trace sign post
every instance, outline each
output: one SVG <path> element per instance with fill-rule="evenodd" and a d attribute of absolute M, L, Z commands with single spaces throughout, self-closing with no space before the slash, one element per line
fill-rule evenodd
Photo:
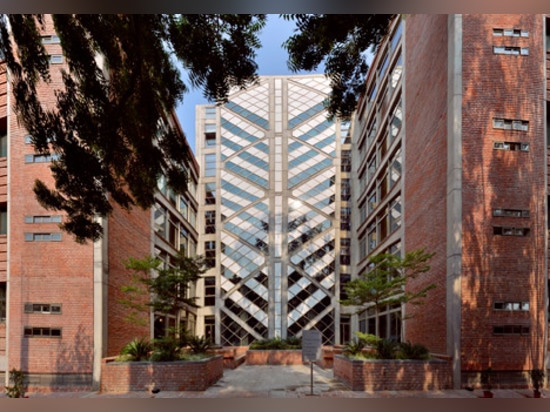
<path fill-rule="evenodd" d="M 316 330 L 303 330 L 302 337 L 302 358 L 303 362 L 309 362 L 310 364 L 311 386 L 310 391 L 310 395 L 313 395 L 313 362 L 320 360 L 321 356 L 322 337 L 320 332 Z"/>

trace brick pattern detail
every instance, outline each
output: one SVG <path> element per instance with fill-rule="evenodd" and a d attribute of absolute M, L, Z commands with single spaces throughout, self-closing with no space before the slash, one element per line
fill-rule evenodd
<path fill-rule="evenodd" d="M 334 377 L 340 379 L 353 391 L 405 390 L 437 390 L 450 389 L 452 385 L 452 369 L 450 361 L 440 360 L 421 361 L 411 360 L 351 360 L 341 355 L 335 355 L 334 360 Z"/>
<path fill-rule="evenodd" d="M 163 362 L 114 362 L 108 358 L 103 360 L 100 388 L 102 392 L 113 392 L 146 391 L 151 389 L 153 385 L 163 391 L 203 391 L 219 380 L 223 375 L 223 356 L 217 355 L 210 359 L 197 361 Z"/>
<path fill-rule="evenodd" d="M 478 371 L 490 366 L 499 371 L 520 371 L 542 366 L 545 304 L 544 291 L 548 276 L 545 270 L 545 245 L 547 234 L 545 219 L 546 188 L 545 183 L 546 166 L 544 125 L 545 75 L 542 64 L 545 60 L 543 21 L 542 15 L 463 15 L 463 52 L 462 163 L 462 229 L 463 243 L 462 266 L 462 321 L 461 362 L 463 371 Z M 531 328 L 528 336 L 496 336 L 492 334 L 493 325 L 524 324 Z M 494 117 L 529 120 L 529 131 L 494 129 L 493 122 Z M 526 301 L 530 303 L 530 311 L 495 311 L 492 304 L 496 301 Z M 528 152 L 499 151 L 493 149 L 494 141 L 528 142 L 530 146 Z M 523 237 L 493 235 L 493 226 L 529 227 L 530 235 Z M 492 217 L 493 208 L 529 209 L 530 218 Z M 493 54 L 493 46 L 529 47 L 529 55 L 523 56 Z M 513 28 L 529 31 L 529 37 L 493 37 L 493 28 Z"/>
<path fill-rule="evenodd" d="M 405 316 L 415 315 L 405 321 L 404 340 L 426 345 L 432 352 L 446 353 L 446 232 L 447 160 L 447 112 L 447 15 L 418 15 L 407 16 L 406 28 L 405 67 L 405 115 L 404 198 L 404 235 L 406 252 L 422 248 L 436 253 L 430 264 L 432 269 L 408 284 L 407 289 L 416 290 L 435 282 L 436 288 L 430 291 L 423 306 L 406 305 Z"/>

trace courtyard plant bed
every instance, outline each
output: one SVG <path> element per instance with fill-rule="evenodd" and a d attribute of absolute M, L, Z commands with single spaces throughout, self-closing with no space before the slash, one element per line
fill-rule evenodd
<path fill-rule="evenodd" d="M 344 345 L 343 354 L 334 356 L 333 374 L 354 391 L 399 390 L 433 390 L 450 389 L 452 385 L 452 369 L 450 361 L 431 357 L 428 349 L 424 345 L 407 342 L 399 343 L 391 340 L 379 338 L 373 335 L 357 332 L 358 339 Z"/>
<path fill-rule="evenodd" d="M 440 359 L 418 360 L 396 359 L 370 359 L 352 358 L 342 355 L 334 355 L 334 377 L 340 379 L 353 391 L 407 390 L 440 390 L 452 388 L 452 374 L 451 363 Z"/>
<path fill-rule="evenodd" d="M 148 391 L 154 388 L 165 391 L 203 391 L 218 381 L 223 375 L 223 355 L 217 355 L 207 358 L 195 360 L 161 361 L 134 361 L 124 362 L 116 361 L 116 357 L 103 359 L 101 375 L 101 392 L 110 392 Z"/>
<path fill-rule="evenodd" d="M 188 337 L 183 335 L 178 338 L 174 336 L 149 341 L 144 338 L 131 340 L 122 350 L 118 357 L 106 358 L 102 364 L 100 390 L 106 392 L 121 392 L 151 390 L 155 389 L 169 391 L 203 391 L 216 382 L 223 376 L 223 355 L 211 353 L 210 341 L 203 337 Z"/>
<path fill-rule="evenodd" d="M 275 338 L 256 341 L 250 344 L 249 349 L 246 353 L 246 364 L 251 365 L 294 365 L 303 364 L 302 357 L 301 342 L 300 338 L 290 337 L 292 338 L 285 339 Z"/>

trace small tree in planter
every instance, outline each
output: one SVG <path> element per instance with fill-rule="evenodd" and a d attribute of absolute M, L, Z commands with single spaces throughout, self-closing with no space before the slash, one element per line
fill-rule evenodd
<path fill-rule="evenodd" d="M 540 389 L 542 388 L 544 381 L 545 377 L 545 373 L 543 369 L 533 369 L 531 370 L 530 371 L 530 377 L 532 382 L 534 393 L 534 397 L 536 398 L 540 398 L 541 394 Z"/>
<path fill-rule="evenodd" d="M 345 306 L 354 306 L 358 308 L 358 313 L 362 313 L 373 307 L 375 314 L 375 335 L 379 336 L 379 323 L 378 312 L 387 305 L 411 303 L 417 305 L 422 303 L 429 290 L 435 288 L 435 284 L 430 284 L 417 291 L 406 290 L 406 285 L 409 280 L 415 278 L 420 274 L 426 272 L 430 269 L 428 262 L 435 254 L 425 252 L 423 248 L 412 252 L 406 253 L 404 257 L 389 253 L 378 254 L 369 258 L 370 271 L 347 283 L 344 287 L 348 297 L 340 302 Z"/>
<path fill-rule="evenodd" d="M 7 398 L 26 398 L 27 396 L 25 395 L 28 387 L 27 382 L 27 376 L 25 372 L 13 368 L 9 373 L 9 381 L 14 385 L 5 387 L 6 393 Z"/>

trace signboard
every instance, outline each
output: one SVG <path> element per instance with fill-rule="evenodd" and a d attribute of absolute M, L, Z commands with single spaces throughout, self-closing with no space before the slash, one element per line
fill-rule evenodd
<path fill-rule="evenodd" d="M 314 362 L 320 360 L 321 356 L 322 337 L 320 332 L 316 330 L 304 330 L 302 334 L 302 360 L 305 362 Z"/>

